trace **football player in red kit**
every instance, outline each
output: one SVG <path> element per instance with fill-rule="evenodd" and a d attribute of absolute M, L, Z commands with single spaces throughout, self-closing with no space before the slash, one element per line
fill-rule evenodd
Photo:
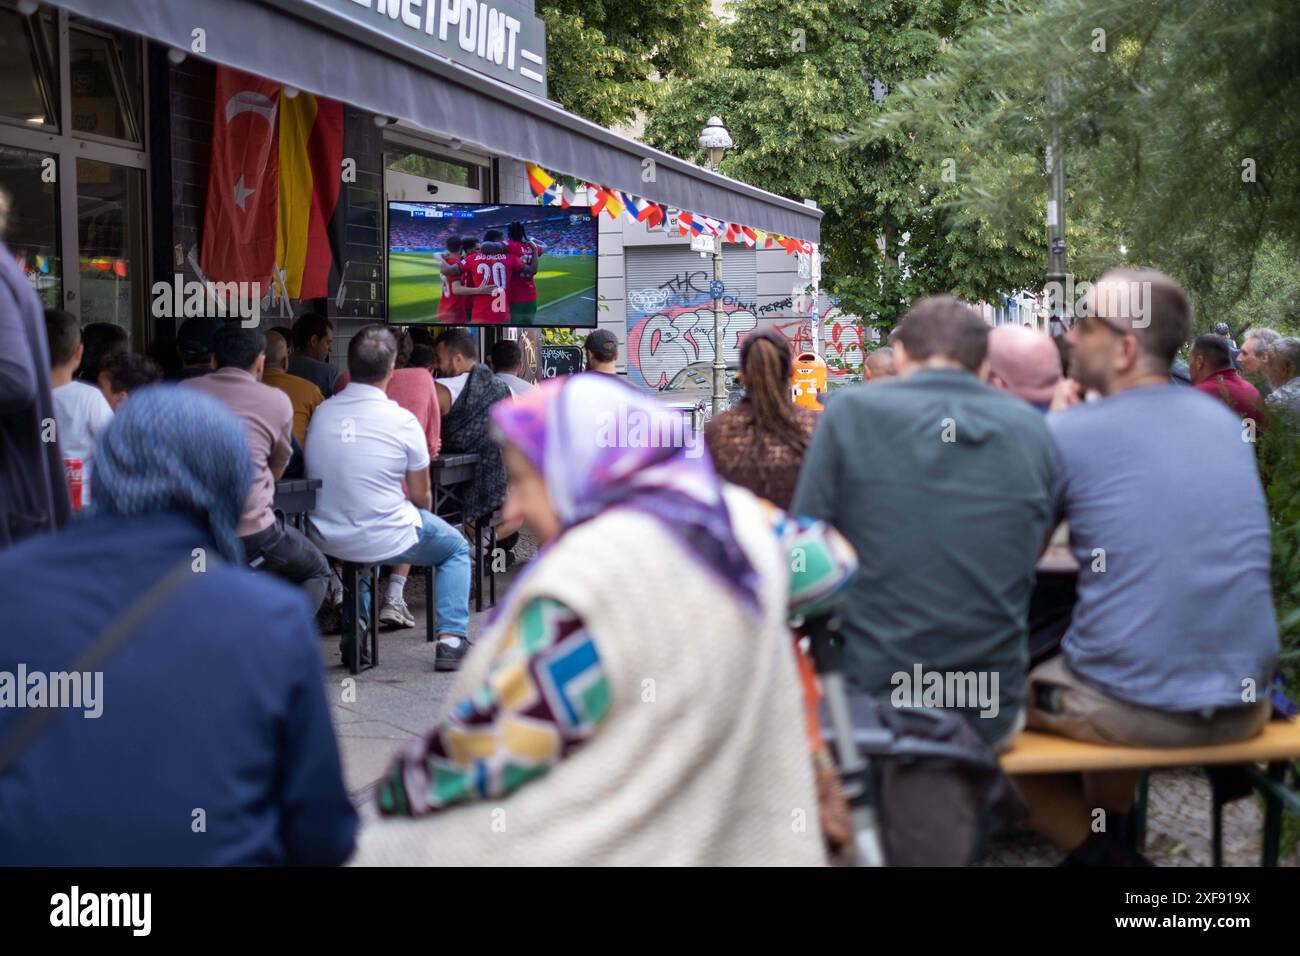
<path fill-rule="evenodd" d="M 504 250 L 502 246 L 503 236 L 499 229 L 486 231 L 483 238 L 484 250 L 475 253 L 462 264 L 462 281 L 474 285 L 472 319 L 475 324 L 507 323 L 511 317 L 507 294 L 509 284 L 515 276 L 533 277 L 537 270 L 536 258 L 530 263 L 525 263 L 523 259 Z M 491 294 L 483 294 L 480 290 L 492 288 Z"/>
<path fill-rule="evenodd" d="M 537 295 L 534 277 L 537 270 L 537 261 L 546 248 L 543 244 L 526 236 L 524 225 L 520 222 L 511 222 L 507 228 L 508 240 L 504 246 L 508 253 L 517 257 L 527 265 L 533 265 L 533 273 L 509 276 L 507 288 L 507 296 L 512 322 L 521 325 L 532 325 L 535 318 L 537 307 Z"/>
<path fill-rule="evenodd" d="M 441 277 L 441 292 L 436 322 L 455 325 L 463 323 L 465 319 L 466 307 L 463 300 L 454 291 L 453 284 L 457 283 L 461 274 L 462 242 L 460 237 L 452 236 L 447 239 L 447 251 L 437 255 Z"/>
<path fill-rule="evenodd" d="M 490 283 L 485 285 L 478 283 L 475 265 L 480 254 L 478 240 L 471 237 L 463 237 L 461 241 L 461 252 L 458 275 L 452 278 L 451 289 L 460 305 L 460 312 L 457 322 L 467 324 L 473 319 L 474 303 L 480 299 L 489 299 L 498 293 L 498 287 Z"/>

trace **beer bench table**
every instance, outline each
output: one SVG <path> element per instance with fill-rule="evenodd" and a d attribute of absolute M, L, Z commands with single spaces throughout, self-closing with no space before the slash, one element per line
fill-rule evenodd
<path fill-rule="evenodd" d="M 430 475 L 433 497 L 433 513 L 450 522 L 463 522 L 463 500 L 458 493 L 458 487 L 474 480 L 479 456 L 475 454 L 436 455 L 430 462 Z"/>
<path fill-rule="evenodd" d="M 300 531 L 305 532 L 305 517 L 315 506 L 318 492 L 323 483 L 320 479 L 293 479 L 276 482 L 273 503 L 273 510 L 282 514 L 287 522 Z"/>
<path fill-rule="evenodd" d="M 1277 866 L 1284 809 L 1300 815 L 1300 794 L 1288 787 L 1285 779 L 1288 767 L 1300 760 L 1300 721 L 1272 720 L 1257 737 L 1234 744 L 1180 748 L 1144 748 L 1098 745 L 1035 731 L 1023 731 L 1000 759 L 1002 770 L 1012 777 L 1038 774 L 1128 770 L 1144 770 L 1135 813 L 1140 843 L 1146 819 L 1147 771 L 1158 768 L 1191 767 L 1208 768 L 1239 764 L 1249 786 L 1260 793 L 1265 802 L 1262 866 Z M 1245 794 L 1250 790 L 1232 792 L 1212 774 L 1213 802 L 1213 865 L 1222 866 L 1222 805 Z"/>
<path fill-rule="evenodd" d="M 491 570 L 486 561 L 482 522 L 476 525 L 471 535 L 468 529 L 470 516 L 465 514 L 461 489 L 476 478 L 479 455 L 471 453 L 438 455 L 430 462 L 430 474 L 434 504 L 433 513 L 452 524 L 460 524 L 470 541 L 473 553 L 472 594 L 476 611 L 483 610 L 483 588 L 485 569 L 490 576 Z M 424 569 L 426 584 L 426 620 L 432 620 L 432 569 Z M 488 553 L 495 547 L 495 533 L 491 530 L 486 544 Z M 495 604 L 495 576 L 490 579 L 492 603 Z M 431 633 L 428 640 L 434 640 Z"/>

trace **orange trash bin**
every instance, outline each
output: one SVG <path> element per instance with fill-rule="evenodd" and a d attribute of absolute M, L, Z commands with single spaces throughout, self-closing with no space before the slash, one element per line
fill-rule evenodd
<path fill-rule="evenodd" d="M 822 357 L 811 351 L 805 351 L 795 357 L 792 379 L 792 390 L 796 404 L 819 411 L 824 409 L 819 397 L 827 391 L 827 364 Z"/>

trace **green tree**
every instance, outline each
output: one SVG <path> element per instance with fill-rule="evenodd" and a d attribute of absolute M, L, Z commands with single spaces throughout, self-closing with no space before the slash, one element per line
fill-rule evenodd
<path fill-rule="evenodd" d="M 655 79 L 691 74 L 707 63 L 712 53 L 710 40 L 716 22 L 708 0 L 567 0 L 541 0 L 536 13 L 547 25 L 548 95 L 569 110 L 607 127 L 628 122 L 654 105 L 660 88 Z"/>
<path fill-rule="evenodd" d="M 844 307 L 888 328 L 916 297 L 931 291 L 950 291 L 973 300 L 1040 284 L 1046 267 L 1042 215 L 1007 223 L 1006 217 L 958 215 L 946 200 L 955 196 L 954 167 L 923 149 L 901 128 L 867 138 L 848 136 L 883 114 L 901 83 L 925 76 L 942 61 L 945 47 L 983 7 L 971 0 L 747 0 L 734 6 L 735 21 L 719 28 L 717 42 L 722 52 L 713 67 L 697 75 L 672 78 L 645 131 L 649 142 L 684 158 L 701 159 L 695 140 L 708 115 L 722 115 L 736 143 L 721 167 L 726 174 L 786 196 L 814 199 L 823 210 L 824 287 Z M 1016 161 L 1033 167 L 1032 157 Z"/>
<path fill-rule="evenodd" d="M 866 140 L 891 142 L 901 134 L 915 136 L 931 157 L 962 155 L 965 159 L 954 204 L 963 219 L 1027 222 L 1038 216 L 1046 186 L 1040 168 L 1004 164 L 1007 156 L 1039 156 L 1054 124 L 1061 129 L 1069 194 L 1065 219 L 1102 230 L 1111 241 L 1087 249 L 1068 242 L 1071 270 L 1087 277 L 1123 247 L 1129 259 L 1167 270 L 1189 289 L 1205 322 L 1251 291 L 1254 266 L 1273 240 L 1295 249 L 1300 238 L 1300 110 L 1300 6 L 1289 0 L 1042 0 L 1036 3 L 1005 3 L 967 29 L 934 72 L 903 84 L 890 112 L 861 128 Z"/>

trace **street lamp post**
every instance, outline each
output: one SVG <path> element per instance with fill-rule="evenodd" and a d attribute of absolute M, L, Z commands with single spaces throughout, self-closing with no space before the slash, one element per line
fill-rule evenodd
<path fill-rule="evenodd" d="M 1073 305 L 1067 292 L 1068 275 L 1065 215 L 1065 180 L 1063 146 L 1059 117 L 1062 91 L 1060 76 L 1051 79 L 1048 94 L 1053 123 L 1045 153 L 1048 183 L 1047 221 L 1049 245 L 1047 284 L 1049 290 L 1059 293 L 1059 299 L 1054 305 L 1063 332 L 1073 324 Z"/>
<path fill-rule="evenodd" d="M 714 246 L 713 269 L 714 341 L 712 415 L 716 416 L 722 412 L 726 397 L 725 382 L 725 365 L 722 346 L 723 330 L 722 295 L 722 237 L 717 235 Z M 708 150 L 710 168 L 717 173 L 725 151 L 734 144 L 720 117 L 710 117 L 698 140 L 698 146 Z"/>

